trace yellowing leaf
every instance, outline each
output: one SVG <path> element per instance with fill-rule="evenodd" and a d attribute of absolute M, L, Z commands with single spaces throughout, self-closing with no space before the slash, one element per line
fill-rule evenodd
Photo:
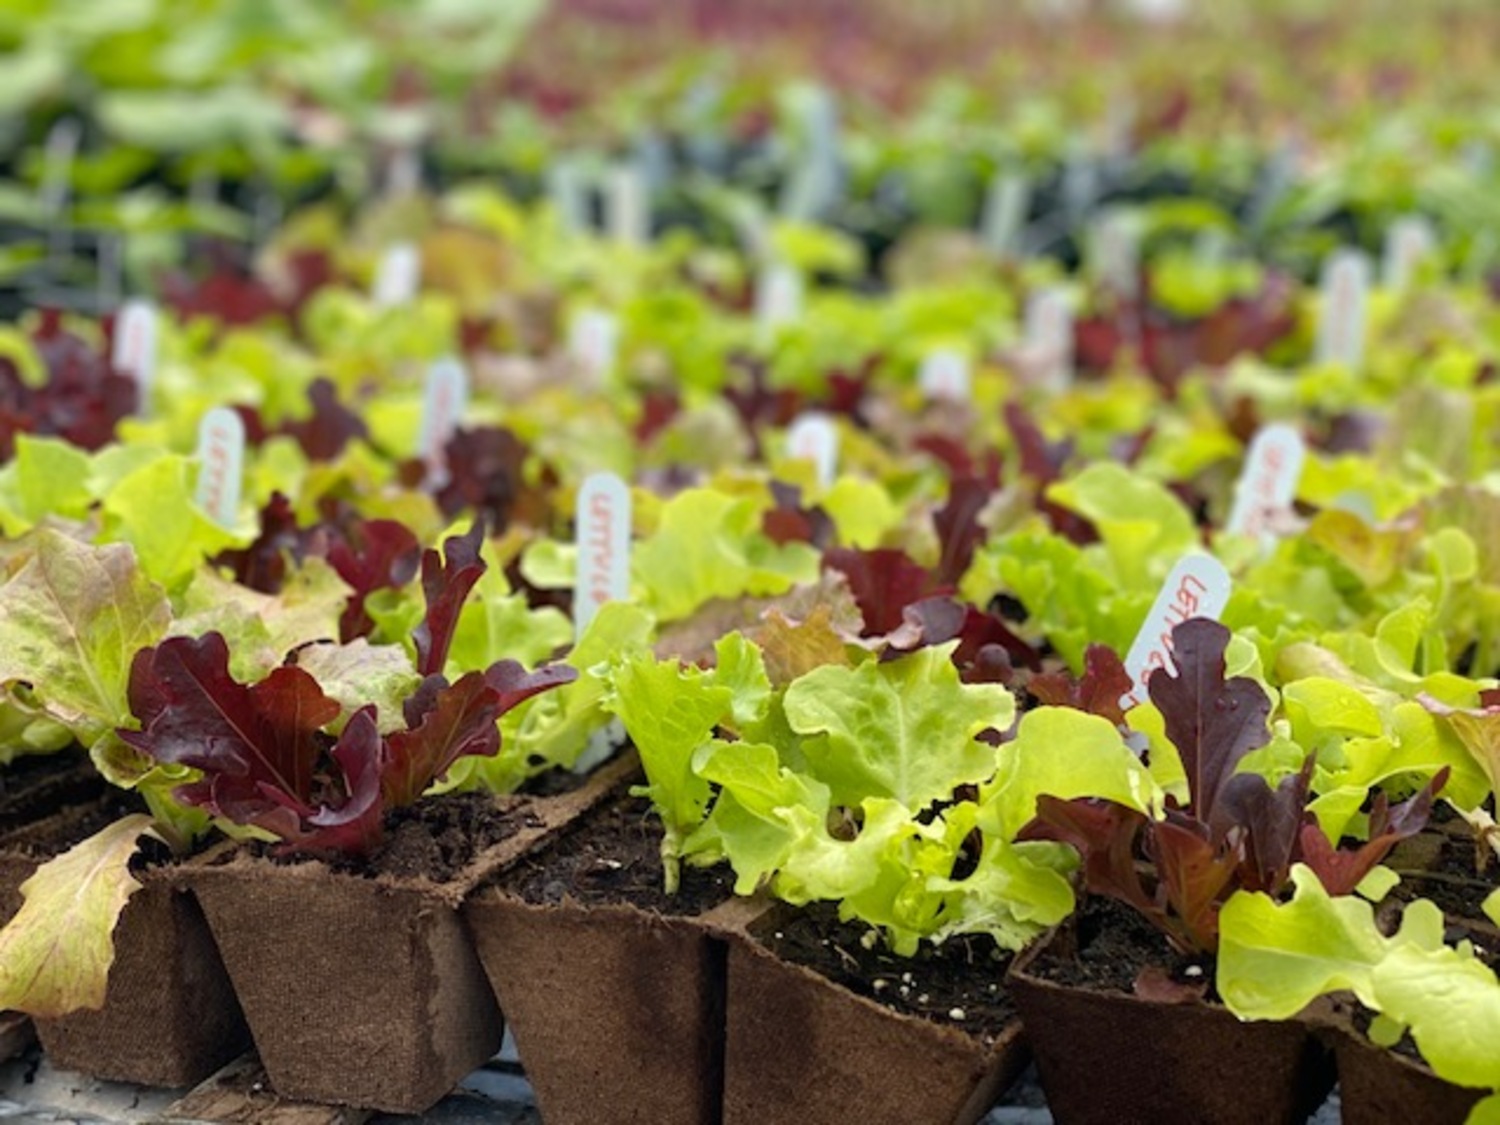
<path fill-rule="evenodd" d="M 843 638 L 833 625 L 831 610 L 827 605 L 820 605 L 802 622 L 792 623 L 775 608 L 767 613 L 765 625 L 756 633 L 756 639 L 763 651 L 767 673 L 774 684 L 783 686 L 818 667 L 829 665 L 847 666 L 850 662 Z"/>
<path fill-rule="evenodd" d="M 49 1019 L 83 1008 L 99 1009 L 104 1003 L 109 972 L 114 960 L 113 930 L 131 895 L 142 886 L 128 871 L 140 836 L 150 831 L 150 818 L 140 814 L 125 817 L 41 866 L 21 887 L 25 901 L 20 911 L 0 933 L 0 1006 Z"/>
<path fill-rule="evenodd" d="M 144 576 L 129 545 L 91 546 L 49 529 L 40 529 L 23 541 L 31 550 L 0 590 L 5 612 L 0 617 L 0 684 L 23 682 L 34 684 L 33 694 L 47 714 L 68 726 L 85 745 L 130 718 L 125 692 L 131 661 L 138 650 L 162 639 L 172 615 L 165 594 Z"/>

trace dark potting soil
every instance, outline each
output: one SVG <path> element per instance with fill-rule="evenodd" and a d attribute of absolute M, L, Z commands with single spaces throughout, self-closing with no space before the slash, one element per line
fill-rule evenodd
<path fill-rule="evenodd" d="M 1136 994 L 1136 982 L 1144 970 L 1165 971 L 1170 980 L 1189 989 L 1204 985 L 1204 999 L 1216 999 L 1212 990 L 1213 966 L 1211 957 L 1186 957 L 1176 952 L 1158 930 L 1136 912 L 1114 900 L 1096 895 L 1088 898 L 1075 916 L 1076 952 L 1065 939 L 1054 941 L 1049 949 L 1033 961 L 1029 971 L 1040 978 L 1071 987 Z"/>
<path fill-rule="evenodd" d="M 20 829 L 6 836 L 0 844 L 8 851 L 44 860 L 57 856 L 125 816 L 148 811 L 144 802 L 133 792 L 115 789 L 91 803 L 68 808 L 43 822 Z"/>
<path fill-rule="evenodd" d="M 898 1013 L 949 1025 L 991 1042 L 1016 1018 L 1016 1010 L 1002 982 L 1011 957 L 983 935 L 968 935 L 951 938 L 939 945 L 923 944 L 914 957 L 900 957 L 878 942 L 867 948 L 868 927 L 840 921 L 835 903 L 813 903 L 778 921 L 774 929 L 759 935 L 761 942 L 783 959 L 807 967 L 841 986 Z"/>
<path fill-rule="evenodd" d="M 370 854 L 362 856 L 321 856 L 285 851 L 276 843 L 256 842 L 249 845 L 250 854 L 277 864 L 295 864 L 323 861 L 335 872 L 369 878 L 383 877 L 441 883 L 453 880 L 483 852 L 528 828 L 540 828 L 544 824 L 527 802 L 480 792 L 443 794 L 391 811 L 385 816 L 381 841 Z"/>
<path fill-rule="evenodd" d="M 664 870 L 660 854 L 661 828 L 648 800 L 625 795 L 591 812 L 578 827 L 541 852 L 522 861 L 502 884 L 532 904 L 558 904 L 568 898 L 588 905 L 627 904 L 665 915 L 688 916 L 700 914 L 733 896 L 733 875 L 726 866 L 707 870 L 683 865 L 678 892 L 669 896 L 664 889 Z"/>
<path fill-rule="evenodd" d="M 1465 822 L 1456 818 L 1438 828 L 1424 832 L 1397 847 L 1386 863 L 1402 877 L 1392 894 L 1397 900 L 1410 901 L 1419 897 L 1429 899 L 1447 914 L 1479 921 L 1486 919 L 1481 905 L 1500 885 L 1500 860 L 1488 844 L 1478 840 Z"/>
<path fill-rule="evenodd" d="M 82 749 L 76 747 L 55 753 L 36 755 L 22 755 L 0 769 L 0 834 L 19 828 L 48 816 L 68 805 L 92 800 L 105 791 L 107 784 L 88 760 Z"/>
<path fill-rule="evenodd" d="M 476 792 L 441 795 L 393 811 L 385 817 L 383 840 L 373 853 L 363 858 L 339 858 L 330 864 L 335 870 L 372 877 L 381 876 L 408 879 L 424 879 L 439 883 L 451 881 L 483 852 L 526 828 L 541 827 L 543 823 L 527 803 L 506 807 L 498 804 L 492 794 Z"/>

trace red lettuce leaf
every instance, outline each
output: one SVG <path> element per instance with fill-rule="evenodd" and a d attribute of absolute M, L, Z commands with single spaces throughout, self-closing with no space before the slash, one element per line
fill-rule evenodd
<path fill-rule="evenodd" d="M 1270 701 L 1257 683 L 1246 676 L 1225 680 L 1225 654 L 1231 632 L 1215 621 L 1200 618 L 1185 621 L 1173 630 L 1173 657 L 1178 673 L 1174 676 L 1166 669 L 1157 669 L 1148 679 L 1148 695 L 1163 715 L 1166 733 L 1178 751 L 1186 773 L 1193 815 L 1200 821 L 1211 824 L 1218 796 L 1245 756 L 1269 742 Z"/>
<path fill-rule="evenodd" d="M 312 405 L 312 412 L 307 419 L 285 422 L 281 428 L 283 433 L 294 438 L 308 457 L 314 461 L 330 461 L 336 458 L 351 440 L 367 440 L 369 435 L 366 425 L 359 416 L 339 402 L 336 388 L 330 380 L 321 377 L 314 380 L 308 390 L 308 397 Z"/>
<path fill-rule="evenodd" d="M 430 548 L 422 554 L 421 578 L 428 611 L 413 633 L 417 656 L 417 671 L 425 676 L 440 674 L 444 667 L 453 636 L 465 599 L 487 567 L 479 555 L 486 535 L 483 520 L 476 520 L 467 534 L 451 537 L 444 542 L 442 554 Z"/>
<path fill-rule="evenodd" d="M 352 588 L 340 621 L 340 637 L 345 643 L 359 637 L 368 635 L 374 624 L 365 609 L 365 601 L 375 590 L 401 587 L 414 578 L 423 556 L 421 546 L 415 535 L 401 523 L 390 520 L 368 520 L 359 522 L 348 535 L 331 544 L 327 551 L 327 560 L 342 580 Z"/>
<path fill-rule="evenodd" d="M 1124 715 L 1120 703 L 1121 697 L 1130 691 L 1132 681 L 1119 656 L 1108 646 L 1092 643 L 1085 652 L 1085 670 L 1082 677 L 1076 678 L 1066 671 L 1051 672 L 1033 676 L 1026 686 L 1041 704 L 1068 707 L 1103 717 L 1118 725 L 1124 725 Z"/>
<path fill-rule="evenodd" d="M 824 552 L 822 563 L 824 569 L 837 571 L 845 576 L 864 618 L 866 636 L 881 636 L 892 632 L 902 625 L 906 607 L 939 590 L 934 589 L 927 570 L 915 562 L 903 550 L 892 548 L 862 550 L 851 548 L 835 548 Z"/>
<path fill-rule="evenodd" d="M 939 560 L 933 574 L 934 583 L 941 586 L 955 586 L 968 568 L 985 533 L 978 517 L 992 494 L 992 487 L 977 478 L 952 479 L 947 503 L 933 517 L 940 548 Z"/>
<path fill-rule="evenodd" d="M 158 762 L 186 765 L 204 771 L 204 778 L 178 791 L 181 799 L 240 823 L 257 823 L 261 815 L 278 807 L 309 815 L 316 803 L 315 771 L 326 741 L 319 729 L 337 718 L 341 710 L 308 673 L 294 666 L 280 667 L 255 686 L 240 684 L 230 675 L 228 647 L 221 634 L 209 633 L 200 638 L 175 637 L 135 654 L 127 687 L 131 711 L 142 722 L 140 731 L 120 731 L 121 739 Z"/>
<path fill-rule="evenodd" d="M 1351 849 L 1335 849 L 1318 826 L 1310 821 L 1302 826 L 1300 836 L 1301 858 L 1314 872 L 1330 895 L 1350 895 L 1370 871 L 1383 860 L 1397 843 L 1420 832 L 1428 822 L 1436 796 L 1447 782 L 1449 769 L 1445 766 L 1422 791 L 1392 809 L 1384 792 L 1376 794 L 1370 814 L 1368 840 Z"/>
<path fill-rule="evenodd" d="M 455 761 L 466 756 L 491 756 L 499 750 L 500 738 L 497 723 L 501 716 L 531 696 L 575 680 L 577 671 L 565 665 L 550 665 L 529 674 L 518 662 L 506 660 L 496 663 L 483 673 L 468 672 L 450 687 L 438 676 L 429 676 L 405 704 L 407 730 L 391 734 L 387 740 L 387 753 L 380 784 L 387 803 L 398 806 L 414 802 L 431 784 L 444 776 Z"/>

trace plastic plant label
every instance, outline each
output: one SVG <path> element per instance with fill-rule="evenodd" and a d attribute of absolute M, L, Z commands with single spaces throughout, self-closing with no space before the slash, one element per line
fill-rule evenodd
<path fill-rule="evenodd" d="M 1232 585 L 1229 574 L 1217 560 L 1206 554 L 1191 552 L 1180 559 L 1162 586 L 1124 661 L 1133 686 L 1120 700 L 1121 707 L 1127 710 L 1148 699 L 1146 678 L 1158 668 L 1173 669 L 1171 632 L 1176 626 L 1191 618 L 1202 617 L 1218 620 L 1228 602 Z"/>
<path fill-rule="evenodd" d="M 158 314 L 153 303 L 143 299 L 132 299 L 120 307 L 116 321 L 112 352 L 112 363 L 115 369 L 130 376 L 136 382 L 140 414 L 149 414 L 157 362 Z"/>
<path fill-rule="evenodd" d="M 408 197 L 417 194 L 421 186 L 422 174 L 421 160 L 417 148 L 405 144 L 391 155 L 386 168 L 385 194 L 390 198 Z"/>
<path fill-rule="evenodd" d="M 1080 221 L 1094 209 L 1102 193 L 1098 163 L 1094 155 L 1080 146 L 1074 150 L 1067 159 L 1063 173 L 1062 194 L 1065 212 L 1076 222 Z"/>
<path fill-rule="evenodd" d="M 445 483 L 448 475 L 445 459 L 446 446 L 458 428 L 467 406 L 469 392 L 467 371 L 459 359 L 449 356 L 433 362 L 428 370 L 424 391 L 419 453 L 427 467 L 429 481 L 439 485 Z"/>
<path fill-rule="evenodd" d="M 609 168 L 605 184 L 605 208 L 607 232 L 610 239 L 619 245 L 637 247 L 647 245 L 650 237 L 650 221 L 647 186 L 641 170 L 632 163 L 621 163 Z"/>
<path fill-rule="evenodd" d="M 813 83 L 800 86 L 793 91 L 794 124 L 798 137 L 796 152 L 798 156 L 782 189 L 778 205 L 781 216 L 793 221 L 813 221 L 837 204 L 841 187 L 838 111 L 834 97 L 826 87 Z"/>
<path fill-rule="evenodd" d="M 985 247 L 991 254 L 1001 257 L 1017 256 L 1020 252 L 1020 237 L 1031 202 L 1031 187 L 1026 177 L 1018 172 L 995 173 L 990 181 L 981 220 L 981 238 Z"/>
<path fill-rule="evenodd" d="M 577 570 L 573 604 L 576 636 L 580 638 L 604 603 L 628 599 L 631 549 L 632 505 L 630 492 L 624 481 L 614 473 L 600 472 L 586 477 L 578 493 L 575 511 Z"/>
<path fill-rule="evenodd" d="M 1395 221 L 1388 230 L 1385 242 L 1382 273 L 1382 287 L 1391 292 L 1400 294 L 1408 289 L 1419 266 L 1436 248 L 1436 235 L 1431 223 L 1421 216 L 1408 216 Z"/>
<path fill-rule="evenodd" d="M 389 247 L 380 260 L 373 287 L 372 298 L 376 305 L 383 308 L 391 308 L 411 303 L 416 295 L 421 271 L 420 252 L 414 244 L 402 241 Z"/>
<path fill-rule="evenodd" d="M 215 407 L 204 414 L 199 424 L 197 454 L 200 469 L 194 498 L 216 523 L 227 528 L 235 526 L 241 496 L 245 447 L 245 430 L 240 414 L 228 407 Z"/>
<path fill-rule="evenodd" d="M 816 412 L 807 412 L 794 421 L 787 431 L 787 453 L 792 459 L 812 461 L 815 469 L 815 479 L 820 487 L 826 489 L 832 484 L 837 470 L 838 446 L 838 433 L 831 419 L 826 415 Z"/>
<path fill-rule="evenodd" d="M 1248 448 L 1241 475 L 1237 481 L 1232 508 L 1226 524 L 1226 531 L 1259 539 L 1263 545 L 1270 546 L 1278 539 L 1291 511 L 1306 455 L 1306 447 L 1300 432 L 1287 424 L 1274 424 L 1261 428 Z"/>
<path fill-rule="evenodd" d="M 764 268 L 758 277 L 755 298 L 755 312 L 758 329 L 763 338 L 770 338 L 781 326 L 797 321 L 802 315 L 804 292 L 802 277 L 796 269 L 786 264 L 776 263 Z"/>
<path fill-rule="evenodd" d="M 1340 363 L 1356 371 L 1361 366 L 1365 345 L 1367 307 L 1371 268 L 1367 257 L 1358 251 L 1346 249 L 1333 254 L 1324 266 L 1321 282 L 1321 311 L 1316 340 L 1316 357 L 1319 363 Z"/>
<path fill-rule="evenodd" d="M 599 309 L 584 309 L 574 316 L 570 326 L 568 349 L 569 355 L 582 366 L 590 379 L 597 383 L 602 382 L 615 367 L 618 347 L 619 321 L 613 314 Z"/>
<path fill-rule="evenodd" d="M 1048 287 L 1033 293 L 1027 300 L 1023 330 L 1023 347 L 1035 366 L 1039 383 L 1044 387 L 1054 391 L 1065 389 L 1072 382 L 1074 362 L 1074 328 L 1071 302 L 1067 291 L 1058 287 Z"/>
<path fill-rule="evenodd" d="M 82 129 L 80 121 L 73 117 L 66 117 L 57 121 L 49 132 L 44 146 L 44 169 L 40 192 L 41 207 L 50 221 L 57 221 L 70 195 L 71 170 L 80 144 Z"/>
<path fill-rule="evenodd" d="M 925 356 L 919 372 L 919 385 L 925 397 L 930 400 L 944 400 L 959 403 L 968 403 L 971 397 L 971 372 L 969 360 L 962 352 L 952 349 L 934 349 Z"/>
<path fill-rule="evenodd" d="M 549 200 L 561 226 L 569 234 L 579 234 L 585 232 L 589 227 L 586 191 L 581 170 L 576 159 L 571 157 L 564 157 L 553 163 L 546 173 L 546 183 Z"/>
<path fill-rule="evenodd" d="M 1140 246 L 1139 230 L 1133 216 L 1115 208 L 1103 214 L 1093 228 L 1090 238 L 1090 256 L 1091 272 L 1096 282 L 1120 299 L 1129 300 L 1137 296 L 1139 286 Z"/>

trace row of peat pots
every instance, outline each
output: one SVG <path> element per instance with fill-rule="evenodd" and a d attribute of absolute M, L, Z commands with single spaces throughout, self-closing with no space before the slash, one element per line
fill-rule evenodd
<path fill-rule="evenodd" d="M 220 848 L 181 865 L 147 863 L 120 923 L 104 1008 L 37 1023 L 40 1042 L 58 1066 L 104 1078 L 167 1086 L 195 1085 L 254 1044 L 276 1093 L 290 1099 L 421 1114 L 500 1047 L 503 1008 L 547 1125 L 644 1121 L 657 1125 L 977 1122 L 1034 1057 L 1055 1119 L 1068 1122 L 1271 1123 L 1305 1121 L 1339 1078 L 1345 1122 L 1462 1122 L 1479 1093 L 1441 1083 L 1414 1057 L 1371 1046 L 1337 1005 L 1287 1023 L 1248 1023 L 1179 987 L 1148 999 L 1129 986 L 1159 943 L 1106 901 L 1094 899 L 1077 919 L 1008 963 L 978 939 L 955 940 L 908 960 L 868 945 L 832 911 L 735 898 L 725 873 L 686 869 L 677 895 L 664 896 L 657 833 L 629 787 L 636 764 L 623 758 L 569 794 L 532 798 L 446 797 L 423 803 L 423 848 L 387 849 L 392 869 L 379 872 L 275 861 L 251 849 Z M 101 796 L 24 826 L 0 805 L 0 922 L 19 906 L 18 885 L 37 864 L 118 815 L 119 797 Z"/>

